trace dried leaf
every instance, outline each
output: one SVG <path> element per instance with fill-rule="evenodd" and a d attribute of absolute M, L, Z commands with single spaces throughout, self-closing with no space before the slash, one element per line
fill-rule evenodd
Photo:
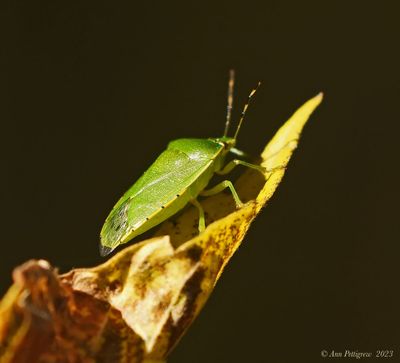
<path fill-rule="evenodd" d="M 207 228 L 200 236 L 197 231 L 197 211 L 192 207 L 185 209 L 181 215 L 163 224 L 154 238 L 133 245 L 123 250 L 105 263 L 94 268 L 73 270 L 61 276 L 45 261 L 30 261 L 14 270 L 14 283 L 0 304 L 0 362 L 163 362 L 195 318 L 210 295 L 227 262 L 239 246 L 252 220 L 271 197 L 284 174 L 286 166 L 298 142 L 299 136 L 306 121 L 322 99 L 321 93 L 303 105 L 278 132 L 261 154 L 261 164 L 267 168 L 265 175 L 249 170 L 242 175 L 236 184 L 241 200 L 248 202 L 241 208 L 236 210 L 231 196 L 225 192 L 201 201 L 206 212 Z"/>

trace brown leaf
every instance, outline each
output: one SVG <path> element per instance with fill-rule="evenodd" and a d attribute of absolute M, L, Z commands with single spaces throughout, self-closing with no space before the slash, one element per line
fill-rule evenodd
<path fill-rule="evenodd" d="M 235 185 L 242 200 L 248 202 L 236 211 L 232 198 L 229 194 L 221 193 L 202 201 L 207 217 L 207 229 L 198 236 L 197 227 L 197 214 L 195 208 L 188 208 L 179 216 L 163 224 L 155 237 L 124 249 L 105 263 L 94 268 L 73 270 L 61 276 L 45 261 L 30 261 L 16 269 L 14 273 L 14 283 L 2 301 L 0 307 L 0 363 L 11 362 L 160 362 L 164 360 L 197 315 L 210 295 L 227 262 L 239 246 L 252 220 L 271 197 L 282 178 L 287 164 L 297 144 L 300 133 L 309 116 L 322 100 L 321 94 L 304 104 L 279 131 L 261 154 L 261 163 L 267 170 L 264 175 L 254 171 L 246 171 Z"/>

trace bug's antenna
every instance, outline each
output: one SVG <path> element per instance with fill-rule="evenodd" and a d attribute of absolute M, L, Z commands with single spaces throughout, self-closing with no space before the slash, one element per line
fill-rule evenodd
<path fill-rule="evenodd" d="M 248 107 L 252 98 L 256 92 L 258 88 L 261 84 L 261 82 L 259 82 L 257 86 L 253 89 L 248 97 L 247 103 L 246 103 L 242 112 L 240 120 L 234 136 L 235 141 L 236 139 L 238 134 Z"/>
<path fill-rule="evenodd" d="M 230 124 L 232 110 L 233 104 L 233 94 L 235 77 L 235 73 L 233 69 L 231 69 L 229 73 L 228 94 L 227 112 L 226 119 L 225 128 L 223 136 L 227 136 Z"/>

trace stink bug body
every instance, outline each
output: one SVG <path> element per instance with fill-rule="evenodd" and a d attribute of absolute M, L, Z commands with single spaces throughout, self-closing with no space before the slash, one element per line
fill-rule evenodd
<path fill-rule="evenodd" d="M 114 207 L 105 222 L 100 235 L 100 253 L 104 256 L 110 253 L 119 245 L 127 242 L 164 221 L 179 211 L 189 202 L 195 205 L 199 212 L 199 231 L 202 232 L 205 228 L 204 212 L 200 204 L 197 200 L 198 195 L 209 196 L 217 193 L 228 187 L 231 191 L 237 207 L 242 205 L 232 183 L 228 180 L 223 181 L 209 190 L 204 190 L 215 173 L 223 175 L 228 173 L 237 165 L 242 165 L 259 170 L 263 173 L 264 168 L 258 165 L 253 165 L 241 160 L 235 159 L 225 165 L 225 158 L 229 152 L 240 156 L 245 154 L 235 147 L 238 133 L 251 98 L 257 90 L 255 89 L 250 93 L 248 101 L 244 108 L 237 128 L 233 137 L 227 137 L 230 122 L 233 99 L 234 73 L 231 70 L 228 91 L 228 105 L 224 136 L 219 138 L 199 139 L 180 139 L 170 142 L 167 148 L 150 167 L 122 197 Z"/>

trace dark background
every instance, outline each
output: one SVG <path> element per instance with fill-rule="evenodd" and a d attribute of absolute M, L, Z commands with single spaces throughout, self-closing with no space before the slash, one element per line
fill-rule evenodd
<path fill-rule="evenodd" d="M 74 267 L 91 266 L 102 261 L 98 254 L 98 232 L 113 203 L 156 157 L 171 139 L 188 136 L 197 137 L 221 136 L 224 124 L 228 68 L 234 67 L 237 71 L 235 120 L 249 92 L 259 79 L 263 82 L 240 134 L 239 147 L 256 154 L 297 107 L 322 89 L 326 95 L 323 103 L 307 126 L 287 174 L 268 207 L 255 221 L 243 244 L 227 268 L 205 308 L 171 356 L 170 362 L 319 362 L 321 349 L 340 351 L 346 349 L 370 352 L 380 349 L 394 349 L 393 361 L 400 362 L 399 273 L 399 194 L 398 151 L 400 78 L 399 73 L 399 11 L 394 2 L 338 1 L 188 2 L 184 3 L 111 1 L 2 1 L 0 7 L 1 59 L 0 69 L 1 175 L 1 294 L 11 283 L 11 270 L 29 258 L 46 258 L 63 271 Z"/>

